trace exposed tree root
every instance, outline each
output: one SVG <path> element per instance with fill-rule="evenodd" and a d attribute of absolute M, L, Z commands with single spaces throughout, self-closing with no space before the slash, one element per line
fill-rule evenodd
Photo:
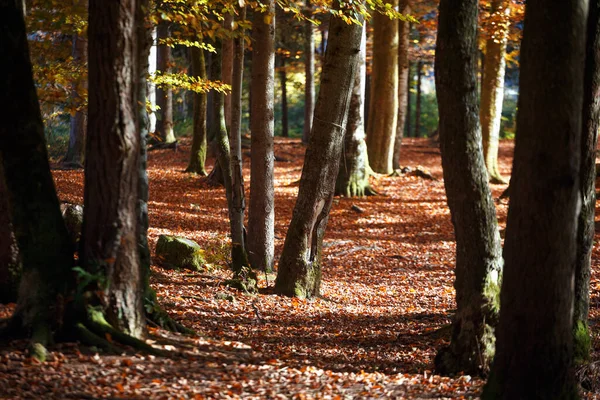
<path fill-rule="evenodd" d="M 146 313 L 147 320 L 151 322 L 157 326 L 170 331 L 184 334 L 193 335 L 198 334 L 193 330 L 188 328 L 172 319 L 164 309 L 158 304 L 154 290 L 149 289 L 144 301 L 144 306 Z"/>
<path fill-rule="evenodd" d="M 184 172 L 189 173 L 193 173 L 202 176 L 206 176 L 208 175 L 205 169 L 202 167 L 194 165 L 191 165 L 187 167 Z"/>

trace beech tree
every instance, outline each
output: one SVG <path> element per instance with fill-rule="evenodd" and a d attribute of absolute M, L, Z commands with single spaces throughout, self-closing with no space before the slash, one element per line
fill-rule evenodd
<path fill-rule="evenodd" d="M 1 161 L 0 164 L 0 303 L 9 303 L 17 301 L 18 288 L 21 274 L 21 267 L 20 258 L 12 226 L 8 190 L 4 181 L 4 175 Z"/>
<path fill-rule="evenodd" d="M 438 31 L 435 59 L 435 74 L 439 113 L 439 135 L 445 188 L 455 233 L 456 249 L 455 282 L 457 309 L 452 321 L 451 345 L 440 350 L 435 359 L 436 370 L 443 374 L 451 374 L 463 371 L 468 374 L 481 374 L 487 370 L 494 354 L 494 328 L 497 320 L 500 277 L 502 265 L 501 248 L 494 203 L 488 186 L 481 142 L 476 85 L 477 51 L 477 22 L 478 0 L 464 0 L 459 3 L 451 0 L 442 0 L 440 4 Z"/>
<path fill-rule="evenodd" d="M 527 0 L 521 55 L 520 92 L 518 103 L 517 128 L 510 201 L 504 250 L 505 265 L 502 285 L 500 316 L 497 332 L 496 356 L 483 395 L 483 399 L 578 398 L 573 371 L 573 318 L 577 225 L 580 184 L 579 183 L 586 33 L 589 1 L 585 0 L 572 0 L 556 3 L 539 0 Z"/>
<path fill-rule="evenodd" d="M 396 133 L 394 142 L 393 165 L 393 170 L 400 169 L 400 156 L 402 139 L 404 134 L 405 124 L 409 108 L 408 102 L 409 98 L 409 65 L 410 67 L 409 58 L 410 22 L 402 19 L 398 20 L 399 25 L 398 56 L 398 109 Z M 408 0 L 400 0 L 399 8 L 400 12 L 406 15 L 410 13 L 410 6 Z"/>
<path fill-rule="evenodd" d="M 324 235 L 334 193 L 349 106 L 360 49 L 362 27 L 355 24 L 348 24 L 339 17 L 332 14 L 330 18 L 329 36 L 322 73 L 320 87 L 313 120 L 313 127 L 310 135 L 301 178 L 299 192 L 281 256 L 275 286 L 276 293 L 304 298 L 318 296 L 321 280 L 321 254 Z"/>
<path fill-rule="evenodd" d="M 205 168 L 205 163 L 207 151 L 207 92 L 197 92 L 193 94 L 194 98 L 193 109 L 193 127 L 192 144 L 190 156 L 190 160 L 185 172 L 195 173 L 203 176 L 207 175 Z M 204 51 L 196 47 L 189 48 L 192 64 L 192 75 L 196 78 L 207 79 Z"/>
<path fill-rule="evenodd" d="M 166 144 L 170 144 L 176 141 L 173 129 L 173 95 L 171 86 L 158 85 L 156 89 L 156 104 L 159 109 L 156 113 L 157 114 L 156 127 L 156 136 L 160 143 Z M 160 21 L 157 26 L 157 52 L 156 69 L 162 73 L 170 73 L 172 60 L 171 49 L 163 40 L 170 38 L 169 21 Z M 160 3 L 159 8 L 164 7 L 164 3 Z"/>
<path fill-rule="evenodd" d="M 309 20 L 304 21 L 304 54 L 305 76 L 304 99 L 305 97 L 304 116 L 304 123 L 302 140 L 305 144 L 309 142 L 309 137 L 312 127 L 312 121 L 314 109 L 314 93 L 315 87 L 314 83 L 315 65 L 315 49 L 314 30 L 313 23 Z M 311 18 L 310 14 L 312 11 L 310 0 L 306 0 L 306 7 L 309 13 L 308 17 Z"/>

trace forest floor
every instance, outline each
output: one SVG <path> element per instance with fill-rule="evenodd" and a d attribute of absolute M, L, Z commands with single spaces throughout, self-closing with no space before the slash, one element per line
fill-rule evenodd
<path fill-rule="evenodd" d="M 0 398 L 86 399 L 101 398 L 173 399 L 234 398 L 472 398 L 480 396 L 483 380 L 469 376 L 441 377 L 432 373 L 434 353 L 449 339 L 449 325 L 454 307 L 453 270 L 455 246 L 449 212 L 445 198 L 439 149 L 427 139 L 404 139 L 401 164 L 412 167 L 422 165 L 438 180 L 430 180 L 411 175 L 373 177 L 372 184 L 382 195 L 363 198 L 335 198 L 325 238 L 322 298 L 301 301 L 272 294 L 274 275 L 260 277 L 260 295 L 247 296 L 222 284 L 231 275 L 227 270 L 228 223 L 224 189 L 209 187 L 202 178 L 184 173 L 189 153 L 189 142 L 184 140 L 179 149 L 150 152 L 150 241 L 153 249 L 159 234 L 181 235 L 198 242 L 206 251 L 210 267 L 202 273 L 167 271 L 154 264 L 152 282 L 162 304 L 176 320 L 200 333 L 191 339 L 150 327 L 151 339 L 172 353 L 167 357 L 131 353 L 112 355 L 76 344 L 64 344 L 51 347 L 50 361 L 40 365 L 26 356 L 26 343 L 20 340 L 0 349 Z M 276 138 L 276 156 L 286 160 L 276 163 L 276 257 L 280 254 L 297 193 L 304 149 L 299 140 Z M 600 246 L 595 245 L 591 300 L 591 319 L 595 349 L 593 360 L 600 360 Z M 53 171 L 61 200 L 81 204 L 83 200 L 83 171 Z M 502 174 L 509 177 L 513 142 L 502 142 L 500 156 Z M 507 201 L 496 202 L 500 225 L 505 228 Z M 507 185 L 492 185 L 495 200 Z M 0 317 L 9 315 L 13 306 L 0 306 Z M 249 183 L 248 154 L 244 155 L 245 179 Z"/>

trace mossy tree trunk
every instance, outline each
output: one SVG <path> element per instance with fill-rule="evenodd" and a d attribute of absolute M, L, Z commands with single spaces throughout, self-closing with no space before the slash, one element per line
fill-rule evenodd
<path fill-rule="evenodd" d="M 410 21 L 398 20 L 399 27 L 398 64 L 398 109 L 396 133 L 394 143 L 393 168 L 395 170 L 400 168 L 400 158 L 402 139 L 404 134 L 405 124 L 407 119 L 409 91 L 409 53 L 410 27 Z M 399 9 L 404 14 L 410 14 L 410 6 L 408 0 L 400 0 Z"/>
<path fill-rule="evenodd" d="M 73 265 L 73 251 L 72 244 L 59 208 L 59 204 L 49 166 L 41 114 L 34 84 L 27 42 L 25 25 L 20 1 L 6 1 L 0 3 L 0 60 L 11 60 L 0 64 L 0 115 L 4 122 L 0 127 L 0 158 L 3 168 L 15 237 L 22 257 L 23 267 L 20 293 L 11 325 L 15 330 L 32 335 L 34 355 L 44 359 L 44 346 L 52 340 L 52 331 L 60 329 L 59 322 L 64 317 L 60 313 L 66 293 L 72 288 L 71 269 Z"/>
<path fill-rule="evenodd" d="M 451 0 L 442 0 L 440 4 L 438 31 L 435 60 L 435 77 L 440 119 L 439 132 L 445 188 L 455 233 L 456 249 L 455 282 L 457 310 L 453 318 L 451 344 L 439 350 L 435 360 L 436 371 L 443 374 L 453 374 L 463 371 L 468 374 L 481 374 L 487 371 L 494 355 L 494 329 L 498 313 L 500 276 L 502 266 L 501 247 L 494 203 L 488 185 L 481 143 L 476 86 L 477 48 L 477 24 L 478 0 L 466 0 L 458 4 Z"/>
<path fill-rule="evenodd" d="M 393 172 L 393 165 L 394 143 L 396 132 L 398 112 L 398 22 L 381 13 L 375 13 L 373 17 L 373 55 L 371 81 L 371 92 L 367 126 L 367 140 L 368 156 L 371 167 L 375 172 L 388 174 Z M 385 2 L 394 8 L 398 8 L 398 0 L 389 0 Z"/>
<path fill-rule="evenodd" d="M 368 161 L 367 147 L 365 141 L 364 114 L 365 83 L 366 71 L 366 30 L 363 30 L 358 65 L 353 84 L 344 139 L 344 151 L 342 152 L 338 175 L 336 181 L 335 194 L 350 197 L 369 195 L 375 194 L 369 183 L 370 169 Z"/>
<path fill-rule="evenodd" d="M 499 138 L 501 125 L 502 107 L 504 93 L 505 57 L 510 23 L 509 16 L 510 10 L 508 0 L 491 0 L 490 21 L 488 36 L 486 42 L 481 83 L 481 98 L 480 119 L 482 130 L 483 149 L 486 166 L 489 176 L 490 182 L 500 184 L 508 183 L 504 177 L 499 173 L 498 162 Z"/>
<path fill-rule="evenodd" d="M 193 93 L 193 131 L 192 144 L 189 162 L 186 171 L 204 176 L 207 174 L 205 168 L 205 163 L 207 151 L 207 93 Z M 192 67 L 192 76 L 202 79 L 207 79 L 204 52 L 201 48 L 191 47 L 190 52 Z"/>
<path fill-rule="evenodd" d="M 314 109 L 314 96 L 315 86 L 314 82 L 315 68 L 315 51 L 314 28 L 313 22 L 308 21 L 304 21 L 304 64 L 305 78 L 304 97 L 305 101 L 304 114 L 304 121 L 302 141 L 303 143 L 307 144 L 309 140 L 309 136 L 312 128 L 312 121 Z M 312 8 L 310 0 L 306 0 L 306 8 L 308 11 L 308 16 L 312 18 Z"/>
<path fill-rule="evenodd" d="M 280 260 L 275 287 L 276 293 L 289 296 L 310 297 L 319 295 L 321 279 L 321 256 L 323 239 L 334 193 L 349 106 L 360 49 L 362 27 L 354 24 L 347 25 L 341 18 L 330 16 L 329 40 L 326 51 L 320 87 L 313 120 L 313 129 L 310 136 L 300 183 L 298 196 Z"/>
<path fill-rule="evenodd" d="M 573 371 L 573 316 L 578 204 L 580 204 L 579 186 L 586 32 L 588 0 L 572 0 L 560 2 L 529 0 L 527 4 L 521 53 L 520 92 L 518 104 L 516 141 L 504 253 L 505 265 L 502 285 L 500 318 L 497 330 L 497 351 L 482 398 L 487 399 L 573 399 L 578 397 Z"/>
<path fill-rule="evenodd" d="M 591 0 L 588 21 L 584 83 L 582 129 L 580 186 L 582 195 L 582 205 L 578 220 L 576 264 L 575 279 L 575 297 L 573 318 L 574 328 L 574 339 L 575 359 L 580 362 L 589 358 L 591 347 L 591 340 L 588 324 L 591 259 L 595 229 L 595 215 L 596 195 L 595 191 L 597 134 L 599 128 L 600 110 L 600 57 L 600 2 L 596 0 Z"/>
<path fill-rule="evenodd" d="M 263 12 L 254 12 L 252 35 L 253 42 L 252 55 L 251 84 L 251 91 L 253 95 L 251 107 L 251 176 L 248 227 L 248 255 L 253 268 L 266 271 L 272 271 L 274 262 L 274 157 L 273 141 L 274 131 L 274 71 L 275 49 L 274 45 L 275 27 L 275 2 L 271 0 Z"/>
<path fill-rule="evenodd" d="M 138 220 L 137 216 L 139 196 L 140 136 L 137 127 L 137 107 L 134 101 L 137 97 L 137 56 L 136 45 L 135 0 L 106 3 L 100 0 L 90 0 L 89 5 L 89 113 L 88 136 L 86 151 L 84 204 L 84 218 L 81 243 L 81 263 L 86 271 L 99 277 L 90 289 L 100 294 L 99 304 L 107 321 L 113 328 L 137 338 L 145 334 L 145 317 L 142 300 L 144 292 L 143 275 L 138 248 Z"/>
<path fill-rule="evenodd" d="M 156 113 L 157 117 L 156 124 L 156 136 L 160 143 L 168 144 L 176 141 L 173 128 L 173 94 L 171 88 L 161 85 L 156 88 L 156 105 L 160 108 Z M 156 66 L 157 70 L 163 73 L 171 73 L 172 56 L 171 47 L 161 42 L 170 37 L 170 24 L 166 21 L 159 21 L 157 28 L 157 57 Z M 159 8 L 163 6 L 159 1 Z"/>

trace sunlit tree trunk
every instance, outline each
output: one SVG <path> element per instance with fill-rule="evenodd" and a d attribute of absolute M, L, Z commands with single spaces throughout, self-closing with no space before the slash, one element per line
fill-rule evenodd
<path fill-rule="evenodd" d="M 275 1 L 271 0 L 268 4 L 268 8 L 262 13 L 254 12 L 252 36 L 253 42 L 252 54 L 251 87 L 252 97 L 250 126 L 251 130 L 251 176 L 248 227 L 248 254 L 252 268 L 268 271 L 272 270 L 274 262 L 274 156 L 273 146 L 274 126 L 274 72 L 275 50 L 274 46 L 275 26 Z"/>
<path fill-rule="evenodd" d="M 156 87 L 152 81 L 148 81 L 148 88 L 147 99 L 153 111 L 149 115 L 149 133 L 154 133 L 156 129 L 156 122 L 157 120 L 155 108 L 156 110 Z M 148 57 L 148 71 L 149 77 L 156 73 L 157 66 L 157 31 L 156 27 L 153 27 L 151 33 L 151 45 Z"/>
<path fill-rule="evenodd" d="M 207 93 L 194 93 L 193 118 L 193 134 L 191 151 L 190 156 L 190 160 L 185 171 L 202 175 L 206 175 L 205 162 L 207 151 Z M 192 61 L 192 75 L 197 78 L 203 79 L 207 79 L 206 68 L 205 64 L 204 51 L 199 48 L 193 47 L 189 49 Z"/>
<path fill-rule="evenodd" d="M 481 95 L 480 122 L 481 120 L 484 156 L 489 178 L 492 183 L 507 183 L 500 173 L 498 166 L 498 153 L 502 111 L 502 107 L 504 92 L 505 58 L 509 25 L 509 9 L 508 0 L 491 0 L 491 9 L 492 17 L 496 22 L 492 27 L 491 37 L 486 40 L 485 56 L 483 64 Z"/>
<path fill-rule="evenodd" d="M 158 139 L 161 143 L 168 144 L 176 141 L 173 129 L 173 95 L 171 87 L 156 87 L 156 104 L 160 109 L 156 112 L 157 116 L 156 127 L 156 134 Z M 170 37 L 169 23 L 165 21 L 161 21 L 158 25 L 157 30 L 157 62 L 156 66 L 157 70 L 163 73 L 170 73 L 171 69 L 170 65 L 172 61 L 171 49 L 167 44 L 161 43 L 161 39 L 166 39 Z"/>
<path fill-rule="evenodd" d="M 379 173 L 393 173 L 393 165 L 394 143 L 396 132 L 398 109 L 398 22 L 376 12 L 373 17 L 374 30 L 373 35 L 373 59 L 371 79 L 371 91 L 367 129 L 367 144 L 369 161 L 372 169 Z M 398 7 L 398 0 L 390 0 L 386 2 L 394 8 Z"/>
<path fill-rule="evenodd" d="M 298 196 L 280 260 L 275 287 L 276 293 L 289 296 L 306 297 L 313 297 L 319 294 L 321 279 L 321 254 L 324 235 L 334 193 L 348 111 L 360 49 L 362 27 L 355 24 L 346 24 L 341 18 L 330 16 L 329 41 L 326 52 L 320 87 L 313 120 L 313 128 L 309 138 Z"/>
<path fill-rule="evenodd" d="M 500 317 L 497 333 L 496 355 L 483 395 L 483 399 L 578 399 L 573 367 L 573 319 L 577 224 L 581 188 L 579 182 L 584 84 L 585 49 L 588 0 L 571 0 L 560 2 L 527 0 L 521 54 L 520 93 L 518 104 L 516 141 L 504 253 L 505 265 L 502 285 Z"/>
<path fill-rule="evenodd" d="M 574 322 L 574 341 L 575 357 L 577 361 L 588 359 L 591 348 L 591 342 L 588 324 L 591 265 L 591 259 L 595 229 L 595 215 L 596 195 L 595 191 L 596 171 L 595 165 L 596 159 L 597 135 L 599 127 L 600 111 L 600 52 L 600 0 L 591 0 L 588 21 L 584 83 L 582 130 L 580 183 L 582 198 L 582 205 L 578 220 L 575 284 Z"/>
<path fill-rule="evenodd" d="M 400 168 L 400 158 L 402 138 L 403 138 L 408 108 L 409 87 L 408 83 L 409 75 L 409 43 L 410 23 L 407 21 L 399 20 L 398 70 L 398 108 L 397 125 L 394 145 L 393 168 L 395 170 Z M 400 0 L 400 11 L 404 14 L 410 14 L 410 8 L 408 0 Z"/>
<path fill-rule="evenodd" d="M 304 52 L 305 82 L 304 95 L 305 100 L 304 115 L 303 137 L 302 138 L 303 143 L 308 143 L 312 125 L 312 121 L 314 109 L 314 95 L 315 51 L 314 28 L 313 23 L 309 21 L 304 21 Z M 306 0 L 306 9 L 311 10 L 311 0 Z M 309 17 L 313 17 L 312 16 L 309 11 Z"/>
<path fill-rule="evenodd" d="M 222 82 L 229 85 L 232 85 L 233 75 L 234 51 L 234 39 L 222 39 L 221 70 Z M 230 132 L 230 128 L 232 107 L 232 94 L 230 93 L 224 96 L 224 105 L 225 121 L 228 132 Z M 227 13 L 224 17 L 223 27 L 227 30 L 232 30 L 233 26 L 234 18 L 232 14 Z"/>
<path fill-rule="evenodd" d="M 456 243 L 455 287 L 457 309 L 452 321 L 451 345 L 440 350 L 435 359 L 436 370 L 443 374 L 454 374 L 462 371 L 468 374 L 481 374 L 488 369 L 494 353 L 494 330 L 498 313 L 500 276 L 502 266 L 501 247 L 494 203 L 488 185 L 481 144 L 476 81 L 477 57 L 477 24 L 478 0 L 464 0 L 458 4 L 452 0 L 441 0 L 440 5 L 435 61 L 435 74 L 439 113 L 439 135 L 445 188 L 454 228 Z"/>

